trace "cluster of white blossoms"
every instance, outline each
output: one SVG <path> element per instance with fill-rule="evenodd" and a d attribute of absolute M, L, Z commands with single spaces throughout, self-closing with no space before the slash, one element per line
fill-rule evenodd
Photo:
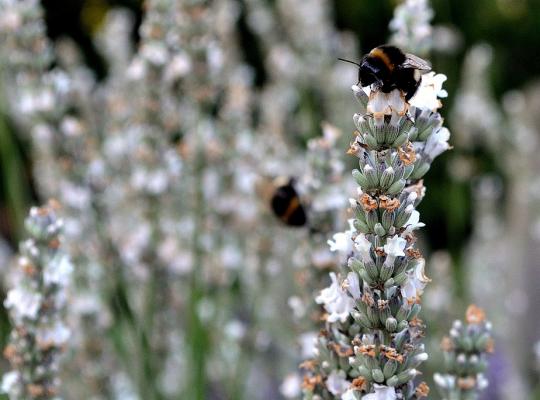
<path fill-rule="evenodd" d="M 4 305 L 8 310 L 13 326 L 9 341 L 4 353 L 13 368 L 3 376 L 1 390 L 12 399 L 48 399 L 57 398 L 59 383 L 59 357 L 70 336 L 70 331 L 64 322 L 64 313 L 67 300 L 67 291 L 70 285 L 73 267 L 68 257 L 61 249 L 60 235 L 63 225 L 62 220 L 57 216 L 58 204 L 52 201 L 49 205 L 39 208 L 32 208 L 25 224 L 30 238 L 21 243 L 17 274 L 15 278 L 15 286 L 9 290 Z"/>
<path fill-rule="evenodd" d="M 430 23 L 434 15 L 434 13 L 429 4 L 429 0 L 406 0 L 397 6 L 394 12 L 394 16 L 390 23 L 390 29 L 393 33 L 391 41 L 399 47 L 406 48 L 416 54 L 425 54 L 432 46 L 432 27 Z"/>
<path fill-rule="evenodd" d="M 316 120 L 297 107 L 304 93 L 324 91 L 323 105 L 349 113 L 335 100 L 356 72 L 334 61 L 334 51 L 354 54 L 355 38 L 334 29 L 330 5 L 318 0 L 300 3 L 281 0 L 272 6 L 263 0 L 246 1 L 245 15 L 235 0 L 213 1 L 146 0 L 138 49 L 133 49 L 132 36 L 134 20 L 127 11 L 110 10 L 96 44 L 110 67 L 105 79 L 97 81 L 72 44 L 59 40 L 56 47 L 47 39 L 41 4 L 35 0 L 0 0 L 0 49 L 7 103 L 20 130 L 32 143 L 34 176 L 39 196 L 58 198 L 64 208 L 66 243 L 76 265 L 77 297 L 70 308 L 74 353 L 63 388 L 71 397 L 118 397 L 128 389 L 147 399 L 162 389 L 156 382 L 165 381 L 163 393 L 190 392 L 193 387 L 187 380 L 204 379 L 228 392 L 231 386 L 217 383 L 243 379 L 235 368 L 265 354 L 266 348 L 279 342 L 280 355 L 264 362 L 267 371 L 277 370 L 272 363 L 288 360 L 292 369 L 297 362 L 286 340 L 295 341 L 295 333 L 270 335 L 271 320 L 283 320 L 279 291 L 288 297 L 291 287 L 277 282 L 275 275 L 288 284 L 313 264 L 320 267 L 313 279 L 319 279 L 337 259 L 324 245 L 327 238 L 320 234 L 315 241 L 305 240 L 307 231 L 286 232 L 274 222 L 259 223 L 269 211 L 256 195 L 253 184 L 261 175 L 291 173 L 310 186 L 313 210 L 331 233 L 341 228 L 342 219 L 332 218 L 347 206 L 346 191 L 327 186 L 327 169 L 331 179 L 340 178 L 343 167 L 330 129 L 323 128 L 323 137 L 308 144 L 314 171 L 323 163 L 324 174 L 307 176 L 305 146 L 292 144 L 290 132 L 305 133 L 320 129 L 303 122 Z M 268 57 L 260 57 L 269 79 L 254 90 L 255 73 L 244 61 L 238 36 L 239 19 L 245 17 Z M 212 340 L 201 354 L 189 348 L 215 326 L 232 326 L 241 319 L 246 333 Z M 177 378 L 171 371 L 204 358 L 213 360 L 205 366 L 189 368 L 192 373 L 209 376 Z M 140 351 L 119 351 L 106 332 L 112 331 Z M 300 302 L 294 297 L 297 314 L 310 318 L 311 291 Z M 263 32 L 264 24 L 288 27 L 285 37 L 277 38 Z M 239 350 L 249 340 L 262 353 L 246 355 Z M 246 314 L 245 297 L 258 297 L 257 305 Z M 15 293 L 11 299 L 34 305 L 35 299 Z M 263 380 L 275 379 L 274 375 L 257 368 Z M 221 296 L 230 291 L 231 297 L 225 302 Z M 259 391 L 256 383 L 245 391 Z M 318 106 L 308 113 L 319 115 Z M 242 291 L 228 290 L 240 284 Z M 304 285 L 301 290 L 321 285 Z M 222 226 L 230 227 L 224 236 Z M 276 281 L 274 288 L 265 282 Z"/>
<path fill-rule="evenodd" d="M 354 214 L 348 230 L 334 234 L 328 244 L 331 250 L 343 256 L 345 266 L 338 273 L 330 273 L 331 285 L 321 291 L 316 300 L 326 311 L 325 326 L 318 338 L 316 356 L 301 365 L 306 372 L 303 385 L 305 399 L 382 400 L 415 399 L 429 395 L 429 389 L 425 383 L 415 383 L 419 365 L 428 358 L 421 341 L 425 324 L 418 318 L 423 290 L 430 280 L 425 274 L 425 262 L 419 250 L 415 248 L 415 231 L 424 226 L 416 208 L 426 193 L 422 179 L 436 157 L 449 148 L 449 131 L 442 126 L 442 119 L 437 110 L 441 107 L 440 98 L 448 95 L 441 87 L 446 78 L 443 74 L 428 73 L 423 75 L 417 93 L 408 101 L 399 89 L 386 93 L 373 88 L 353 86 L 353 93 L 361 105 L 361 112 L 353 116 L 357 130 L 348 152 L 359 159 L 359 168 L 352 173 L 358 186 L 357 197 L 349 201 Z"/>

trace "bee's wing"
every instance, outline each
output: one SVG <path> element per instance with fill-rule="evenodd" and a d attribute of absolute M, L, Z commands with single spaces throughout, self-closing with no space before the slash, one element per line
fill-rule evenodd
<path fill-rule="evenodd" d="M 412 54 L 407 53 L 405 56 L 406 56 L 406 60 L 402 63 L 400 67 L 403 68 L 409 68 L 427 71 L 431 70 L 431 65 L 425 60 Z"/>

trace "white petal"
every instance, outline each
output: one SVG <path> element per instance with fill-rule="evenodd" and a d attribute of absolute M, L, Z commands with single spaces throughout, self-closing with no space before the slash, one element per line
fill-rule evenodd
<path fill-rule="evenodd" d="M 391 238 L 387 240 L 387 242 L 384 247 L 384 251 L 388 256 L 393 257 L 405 256 L 404 250 L 406 245 L 406 240 L 397 235 L 396 235 Z"/>
<path fill-rule="evenodd" d="M 342 371 L 333 370 L 329 375 L 326 382 L 327 389 L 334 395 L 337 396 L 341 395 L 343 393 L 350 387 L 351 383 L 345 379 L 346 377 L 345 373 Z"/>
<path fill-rule="evenodd" d="M 371 393 L 366 395 L 362 397 L 362 400 L 396 400 L 397 396 L 394 387 L 389 387 L 382 385 L 374 384 L 375 393 Z"/>
<path fill-rule="evenodd" d="M 354 299 L 359 299 L 361 296 L 360 286 L 359 279 L 357 273 L 350 271 L 347 276 L 348 288 L 349 293 L 351 294 Z"/>

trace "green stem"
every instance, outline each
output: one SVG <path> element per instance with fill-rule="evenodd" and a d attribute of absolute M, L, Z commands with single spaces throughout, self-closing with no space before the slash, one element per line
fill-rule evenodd
<path fill-rule="evenodd" d="M 206 356 L 209 344 L 208 335 L 199 315 L 199 305 L 204 293 L 202 282 L 202 273 L 204 258 L 204 250 L 201 245 L 200 238 L 204 228 L 204 220 L 205 210 L 204 205 L 203 174 L 205 166 L 204 150 L 202 150 L 202 144 L 199 144 L 198 149 L 199 150 L 195 160 L 195 168 L 194 172 L 195 184 L 194 202 L 195 208 L 194 212 L 195 226 L 192 245 L 193 259 L 193 270 L 191 275 L 190 288 L 189 321 L 188 329 L 192 362 L 191 366 L 192 376 L 191 388 L 192 394 L 191 399 L 196 400 L 205 400 L 207 382 L 206 373 Z"/>
<path fill-rule="evenodd" d="M 23 223 L 26 209 L 29 202 L 29 190 L 28 185 L 21 173 L 25 170 L 24 163 L 14 139 L 9 130 L 3 115 L 0 112 L 0 171 L 3 171 L 1 179 L 5 185 L 6 204 L 8 204 L 10 221 L 13 226 L 14 233 L 17 237 L 21 237 L 23 233 Z"/>

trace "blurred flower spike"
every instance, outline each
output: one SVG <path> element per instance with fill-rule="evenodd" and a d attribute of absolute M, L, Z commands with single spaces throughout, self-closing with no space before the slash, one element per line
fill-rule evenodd
<path fill-rule="evenodd" d="M 9 338 L 9 343 L 4 350 L 4 355 L 10 363 L 12 370 L 3 375 L 1 390 L 9 395 L 9 399 L 49 399 L 58 398 L 59 386 L 59 358 L 70 337 L 70 331 L 63 320 L 67 296 L 67 290 L 70 284 L 73 267 L 68 257 L 62 250 L 60 237 L 63 225 L 62 219 L 58 217 L 59 205 L 56 201 L 50 201 L 48 205 L 39 208 L 35 207 L 31 209 L 25 225 L 30 237 L 20 244 L 20 254 L 15 284 L 8 292 L 4 305 L 8 312 L 13 325 L 13 329 Z"/>
<path fill-rule="evenodd" d="M 488 386 L 488 382 L 484 375 L 487 365 L 487 354 L 494 352 L 494 342 L 491 332 L 492 328 L 491 323 L 486 320 L 485 312 L 475 305 L 470 305 L 466 312 L 466 324 L 458 320 L 454 321 L 450 334 L 443 339 L 441 346 L 444 353 L 445 373 L 435 373 L 434 379 L 444 400 L 461 399 L 474 400 L 479 398 L 480 392 Z"/>

